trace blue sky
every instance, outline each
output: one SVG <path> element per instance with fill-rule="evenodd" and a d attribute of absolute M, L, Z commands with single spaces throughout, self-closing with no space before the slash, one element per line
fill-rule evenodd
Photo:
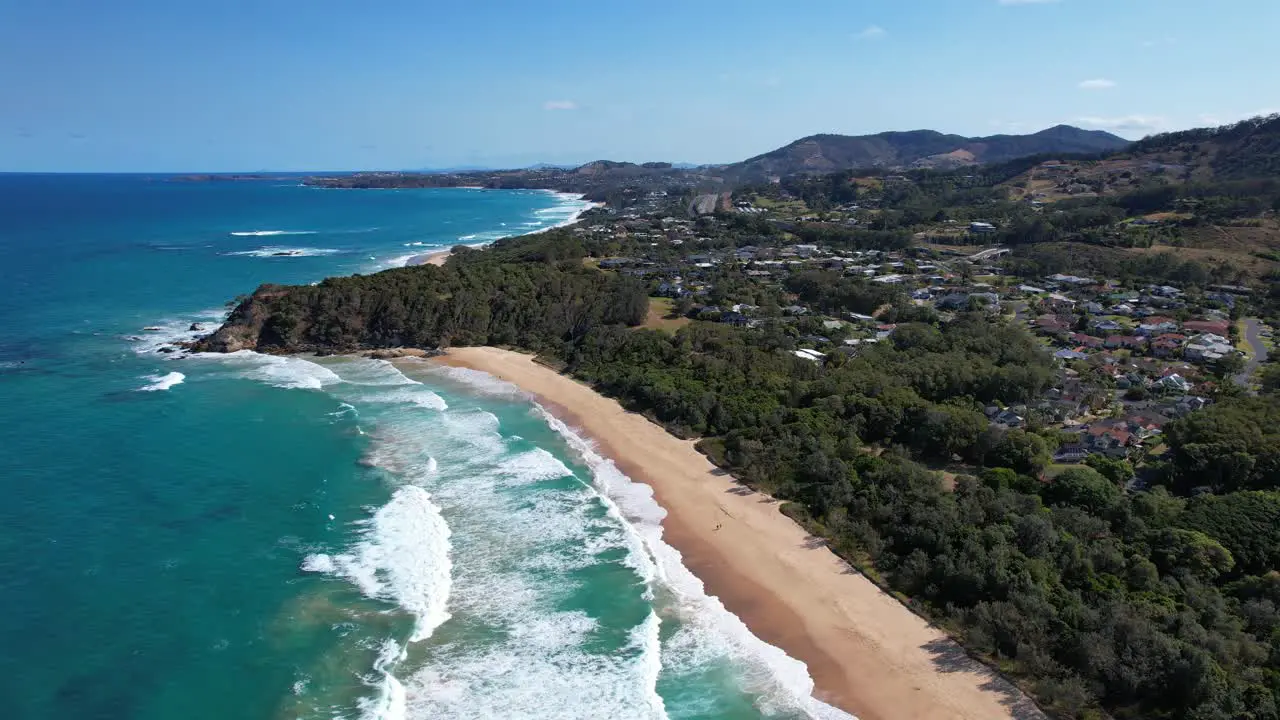
<path fill-rule="evenodd" d="M 224 171 L 506 166 L 599 159 L 730 162 L 817 132 L 862 133 L 923 128 L 973 135 L 1033 131 L 1062 122 L 1139 137 L 1150 132 L 1230 121 L 1280 107 L 1280 3 L 1275 0 L 835 0 L 760 1 L 394 0 L 0 0 L 0 171 Z"/>

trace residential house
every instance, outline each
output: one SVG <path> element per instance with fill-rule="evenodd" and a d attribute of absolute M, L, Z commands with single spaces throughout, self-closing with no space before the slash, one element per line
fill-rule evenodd
<path fill-rule="evenodd" d="M 1060 274 L 1049 275 L 1047 279 L 1056 283 L 1066 284 L 1080 286 L 1094 285 L 1097 281 L 1091 278 L 1071 275 Z"/>
<path fill-rule="evenodd" d="M 1179 330 L 1179 326 L 1177 322 L 1171 319 L 1163 317 L 1149 317 L 1137 327 L 1135 334 L 1147 336 L 1156 336 L 1169 333 L 1174 333 Z"/>
<path fill-rule="evenodd" d="M 1180 374 L 1175 374 L 1163 377 L 1155 383 L 1161 389 L 1182 394 L 1186 393 L 1191 389 L 1192 383 L 1184 378 Z"/>
<path fill-rule="evenodd" d="M 1166 333 L 1158 335 L 1151 340 L 1151 348 L 1152 352 L 1155 356 L 1164 358 L 1171 357 L 1177 354 L 1187 339 L 1184 335 L 1173 333 Z"/>
<path fill-rule="evenodd" d="M 1122 329 L 1122 325 L 1115 321 L 1107 319 L 1091 321 L 1090 326 L 1093 330 L 1101 332 L 1108 332 L 1113 333 Z"/>
<path fill-rule="evenodd" d="M 1023 427 L 1024 422 L 1024 418 L 1011 410 L 1006 408 L 999 411 L 992 419 L 995 424 L 1011 429 Z"/>
<path fill-rule="evenodd" d="M 1197 333 L 1206 333 L 1221 336 L 1226 336 L 1229 331 L 1229 321 L 1223 320 L 1194 320 L 1183 323 L 1183 329 L 1188 332 Z"/>
<path fill-rule="evenodd" d="M 1093 336 L 1080 333 L 1073 333 L 1068 336 L 1068 342 L 1074 345 L 1086 347 L 1092 349 L 1098 349 L 1103 347 L 1104 341 L 1100 338 Z"/>
<path fill-rule="evenodd" d="M 1221 303 L 1229 308 L 1235 308 L 1236 299 L 1233 295 L 1226 293 L 1207 293 L 1204 298 L 1207 300 Z"/>
<path fill-rule="evenodd" d="M 1076 302 L 1067 296 L 1056 293 L 1052 293 L 1041 300 L 1041 307 L 1050 312 L 1070 312 L 1074 309 Z"/>
<path fill-rule="evenodd" d="M 1110 335 L 1104 341 L 1104 346 L 1110 349 L 1123 348 L 1133 350 L 1140 350 L 1145 348 L 1147 342 L 1146 338 L 1139 336 L 1130 336 Z"/>
<path fill-rule="evenodd" d="M 1071 328 L 1071 320 L 1062 316 L 1048 315 L 1043 315 L 1036 318 L 1033 323 L 1038 331 L 1045 334 L 1056 335 L 1064 334 L 1069 332 Z"/>
<path fill-rule="evenodd" d="M 1084 444 L 1076 443 L 1069 443 L 1061 446 L 1055 453 L 1053 457 L 1054 462 L 1061 463 L 1076 463 L 1081 461 L 1088 457 L 1089 451 Z"/>
<path fill-rule="evenodd" d="M 1123 458 L 1128 456 L 1130 449 L 1135 443 L 1135 438 L 1123 422 L 1100 422 L 1088 426 L 1082 438 L 1083 444 L 1090 452 L 1104 454 L 1111 457 Z"/>
<path fill-rule="evenodd" d="M 793 353 L 796 357 L 817 363 L 821 363 L 825 358 L 825 354 L 819 352 L 811 349 L 801 349 L 793 351 Z"/>
<path fill-rule="evenodd" d="M 1226 338 L 1220 335 L 1212 333 L 1204 333 L 1191 339 L 1183 350 L 1184 357 L 1191 360 L 1201 362 L 1214 362 L 1233 352 L 1234 348 Z"/>

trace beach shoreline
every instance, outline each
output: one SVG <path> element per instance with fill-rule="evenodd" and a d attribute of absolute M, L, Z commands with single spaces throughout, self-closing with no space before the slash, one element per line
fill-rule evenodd
<path fill-rule="evenodd" d="M 521 237 L 543 233 L 556 229 L 573 225 L 579 221 L 583 213 L 595 208 L 602 207 L 605 203 L 586 201 L 584 195 L 547 190 L 551 194 L 562 199 L 567 199 L 585 204 L 564 220 L 553 225 L 524 233 L 517 233 L 500 237 L 495 239 L 504 239 L 510 237 Z M 410 256 L 404 262 L 405 267 L 428 265 L 443 266 L 452 254 L 452 248 Z M 468 247 L 483 248 L 490 244 L 493 240 L 482 243 L 467 244 Z M 473 187 L 467 187 L 472 190 L 484 190 L 487 188 Z"/>
<path fill-rule="evenodd" d="M 494 347 L 453 348 L 430 362 L 482 371 L 514 385 L 591 442 L 627 476 L 652 488 L 656 502 L 667 512 L 662 524 L 664 540 L 681 554 L 683 563 L 728 610 L 740 618 L 757 637 L 805 663 L 814 682 L 816 698 L 865 720 L 1033 719 L 1045 717 L 1029 699 L 991 669 L 968 656 L 956 643 L 835 556 L 825 545 L 779 511 L 779 502 L 740 484 L 713 465 L 687 441 L 676 438 L 657 425 L 574 380 L 534 361 L 531 356 Z"/>

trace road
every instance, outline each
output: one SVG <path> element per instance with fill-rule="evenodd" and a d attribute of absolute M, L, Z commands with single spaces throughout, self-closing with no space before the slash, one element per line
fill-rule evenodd
<path fill-rule="evenodd" d="M 1266 360 L 1268 352 L 1262 341 L 1260 333 L 1262 326 L 1261 322 L 1256 318 L 1244 318 L 1244 338 L 1250 348 L 1250 355 L 1244 368 L 1239 374 L 1234 377 L 1235 383 L 1248 388 L 1254 373 L 1262 362 Z"/>
<path fill-rule="evenodd" d="M 1010 248 L 999 247 L 995 247 L 978 252 L 964 259 L 974 262 L 978 262 L 1000 256 L 1011 252 Z"/>

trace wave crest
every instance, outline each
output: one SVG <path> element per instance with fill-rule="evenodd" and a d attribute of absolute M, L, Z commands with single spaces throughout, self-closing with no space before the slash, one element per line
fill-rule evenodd
<path fill-rule="evenodd" d="M 301 231 L 279 230 L 254 230 L 252 231 L 236 231 L 228 233 L 232 236 L 243 237 L 259 237 L 278 236 L 301 235 L 310 235 L 317 234 L 317 231 Z"/>

